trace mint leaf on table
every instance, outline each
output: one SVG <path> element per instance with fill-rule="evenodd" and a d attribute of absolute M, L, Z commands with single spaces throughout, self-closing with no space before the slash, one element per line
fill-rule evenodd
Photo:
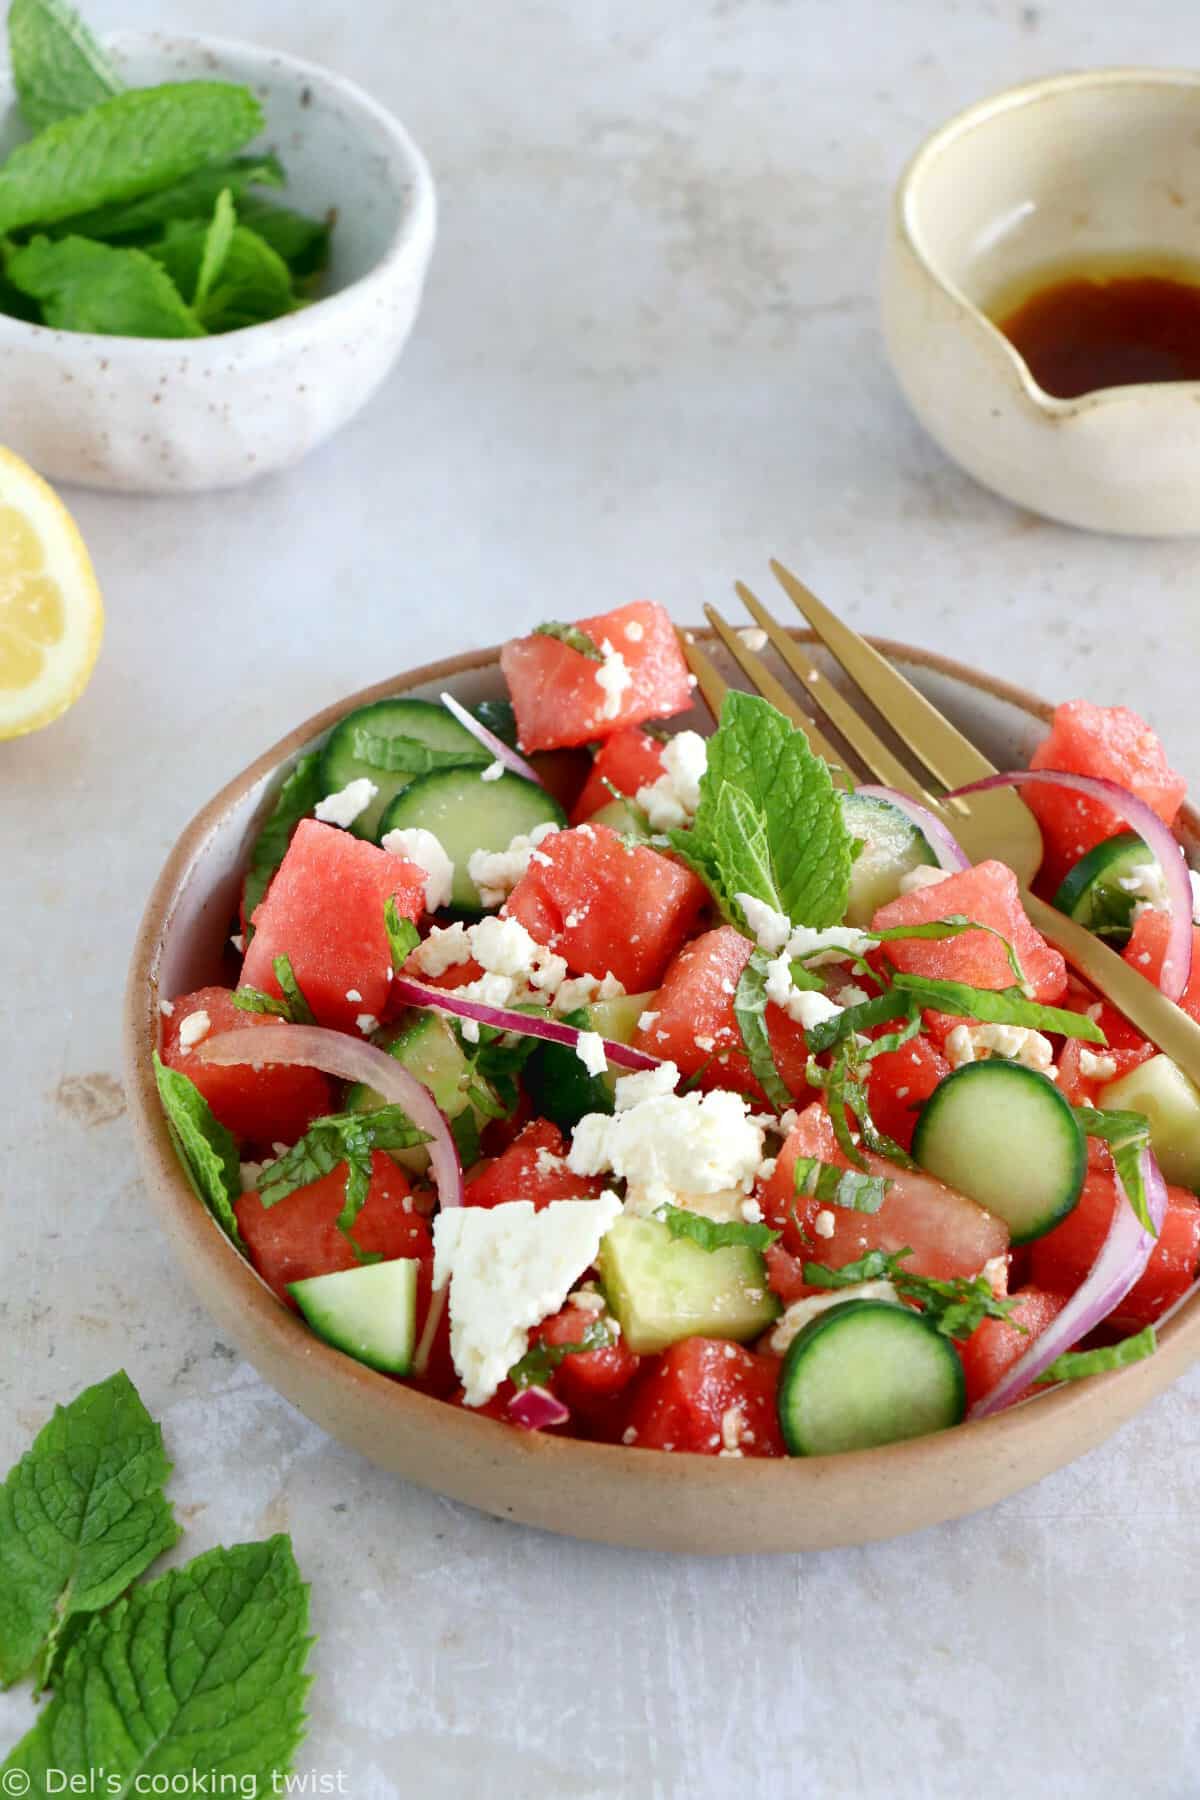
<path fill-rule="evenodd" d="M 308 1593 L 285 1535 L 263 1541 L 215 1549 L 144 1585 L 90 1621 L 64 1658 L 55 1696 L 0 1769 L 0 1790 L 25 1792 L 10 1780 L 16 1771 L 28 1776 L 33 1793 L 62 1792 L 60 1771 L 85 1779 L 99 1768 L 110 1785 L 88 1791 L 116 1793 L 181 1791 L 169 1784 L 202 1773 L 219 1790 L 268 1793 L 289 1768 L 304 1731 L 309 1637 Z"/>
<path fill-rule="evenodd" d="M 233 227 L 216 283 L 196 303 L 197 316 L 205 328 L 215 332 L 237 329 L 281 316 L 294 308 L 291 274 L 283 260 L 255 233 L 240 225 Z M 162 263 L 182 293 L 192 293 L 198 289 L 209 239 L 210 224 L 197 220 L 169 222 L 161 239 L 145 244 L 147 253 Z"/>
<path fill-rule="evenodd" d="M 314 218 L 257 196 L 248 196 L 238 203 L 238 222 L 250 228 L 282 258 L 297 281 L 305 281 L 320 273 L 328 263 L 332 228 L 329 220 Z"/>
<path fill-rule="evenodd" d="M 236 1246 L 243 1248 L 233 1208 L 242 1191 L 240 1159 L 234 1137 L 214 1116 L 198 1088 L 186 1075 L 163 1064 L 156 1050 L 153 1057 L 156 1080 L 172 1140 L 194 1191 Z"/>
<path fill-rule="evenodd" d="M 602 652 L 592 637 L 577 625 L 551 620 L 535 626 L 533 635 L 542 635 L 555 639 L 588 659 L 599 663 L 603 661 Z"/>
<path fill-rule="evenodd" d="M 78 14 L 60 0 L 11 0 L 8 13 L 8 32 L 12 77 L 24 119 L 35 132 L 59 119 L 82 111 L 123 90 L 124 85 L 108 56 Z"/>
<path fill-rule="evenodd" d="M 247 942 L 252 932 L 252 917 L 285 854 L 296 826 L 311 813 L 325 792 L 319 773 L 320 753 L 315 751 L 301 756 L 286 777 L 252 848 L 243 889 L 243 909 L 247 924 Z"/>
<path fill-rule="evenodd" d="M 764 1224 L 733 1221 L 717 1221 L 686 1209 L 666 1205 L 656 1211 L 655 1216 L 665 1223 L 672 1238 L 686 1238 L 709 1252 L 729 1247 L 745 1247 L 761 1251 L 777 1240 L 780 1234 Z"/>
<path fill-rule="evenodd" d="M 12 151 L 0 168 L 0 234 L 31 225 L 43 226 L 104 205 L 150 193 L 242 148 L 263 126 L 259 103 L 248 88 L 222 82 L 192 81 L 123 92 L 70 117 L 60 119 Z"/>
<path fill-rule="evenodd" d="M 322 1179 L 344 1163 L 347 1173 L 344 1205 L 336 1221 L 338 1229 L 348 1238 L 359 1262 L 379 1261 L 378 1254 L 363 1252 L 353 1239 L 353 1227 L 369 1192 L 373 1150 L 388 1151 L 413 1148 L 429 1141 L 428 1134 L 413 1125 L 399 1105 L 387 1104 L 373 1110 L 329 1115 L 314 1121 L 302 1138 L 261 1170 L 256 1184 L 259 1198 L 265 1209 L 277 1204 L 298 1189 Z"/>
<path fill-rule="evenodd" d="M 54 329 L 143 338 L 195 338 L 206 333 L 164 268 L 137 248 L 116 247 L 73 236 L 53 240 L 39 235 L 26 246 L 7 252 L 6 277 L 13 286 L 39 304 L 42 321 Z"/>
<path fill-rule="evenodd" d="M 78 235 L 112 241 L 143 238 L 159 234 L 166 225 L 177 220 L 199 220 L 210 216 L 221 191 L 227 188 L 237 204 L 250 186 L 283 187 L 285 179 L 283 167 L 274 155 L 235 157 L 203 167 L 167 186 L 132 200 L 118 202 L 64 220 L 63 228 Z"/>
<path fill-rule="evenodd" d="M 72 1617 L 108 1606 L 181 1534 L 162 1490 L 170 1471 L 158 1425 L 151 1419 L 123 1370 L 80 1394 L 70 1405 L 56 1410 L 0 1489 L 0 1686 L 8 1686 L 39 1663 L 43 1676 L 53 1659 L 59 1633 Z"/>
<path fill-rule="evenodd" d="M 733 1003 L 734 1013 L 751 1071 L 770 1104 L 782 1112 L 792 1105 L 793 1098 L 777 1067 L 766 1023 L 768 957 L 760 950 L 755 950 L 745 964 L 735 990 Z"/>
<path fill-rule="evenodd" d="M 201 308 L 221 275 L 229 255 L 236 227 L 236 216 L 231 189 L 221 189 L 214 206 L 212 217 L 206 229 L 201 257 L 192 298 L 193 308 Z"/>

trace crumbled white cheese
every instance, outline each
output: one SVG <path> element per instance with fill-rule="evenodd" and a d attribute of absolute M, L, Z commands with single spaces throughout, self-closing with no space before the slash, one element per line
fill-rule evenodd
<path fill-rule="evenodd" d="M 241 1189 L 243 1193 L 254 1191 L 262 1170 L 269 1165 L 265 1162 L 254 1162 L 248 1161 L 240 1163 L 240 1173 Z"/>
<path fill-rule="evenodd" d="M 938 867 L 927 865 L 919 865 L 902 875 L 900 882 L 900 893 L 905 894 L 938 884 L 950 878 L 952 872 Z"/>
<path fill-rule="evenodd" d="M 819 1237 L 827 1240 L 833 1237 L 836 1227 L 836 1217 L 830 1209 L 822 1208 L 817 1213 L 813 1221 L 813 1229 Z"/>
<path fill-rule="evenodd" d="M 608 1000 L 623 997 L 626 991 L 623 984 L 609 971 L 602 979 L 588 974 L 563 980 L 557 990 L 554 1001 L 555 1010 L 561 1013 L 567 1013 L 589 1005 L 598 1000 Z"/>
<path fill-rule="evenodd" d="M 505 765 L 500 759 L 496 759 L 481 772 L 480 779 L 485 782 L 494 782 L 500 779 L 505 772 Z"/>
<path fill-rule="evenodd" d="M 769 954 L 776 954 L 784 949 L 792 933 L 792 925 L 786 915 L 751 895 L 740 892 L 736 897 L 748 925 L 760 948 Z"/>
<path fill-rule="evenodd" d="M 1117 1065 L 1115 1059 L 1110 1055 L 1103 1055 L 1093 1052 L 1087 1045 L 1080 1048 L 1079 1065 L 1080 1074 L 1085 1078 L 1103 1081 L 1111 1080 L 1117 1075 Z"/>
<path fill-rule="evenodd" d="M 473 957 L 485 971 L 512 977 L 527 975 L 538 955 L 540 947 L 517 919 L 490 917 L 479 921 L 469 932 Z"/>
<path fill-rule="evenodd" d="M 743 1221 L 749 1224 L 757 1224 L 763 1221 L 763 1212 L 760 1204 L 755 1198 L 749 1198 L 742 1201 L 740 1208 L 740 1214 Z"/>
<path fill-rule="evenodd" d="M 987 1260 L 980 1273 L 996 1295 L 1003 1296 L 1007 1291 L 1007 1282 L 1008 1260 L 1007 1254 L 1002 1253 Z"/>
<path fill-rule="evenodd" d="M 207 1037 L 211 1029 L 211 1019 L 207 1010 L 199 1009 L 184 1017 L 179 1028 L 179 1042 L 181 1049 L 188 1051 Z"/>
<path fill-rule="evenodd" d="M 898 1296 L 891 1282 L 883 1280 L 855 1284 L 797 1300 L 787 1307 L 775 1326 L 768 1341 L 770 1350 L 779 1357 L 784 1355 L 795 1337 L 811 1320 L 830 1308 L 849 1300 L 878 1300 L 899 1304 Z"/>
<path fill-rule="evenodd" d="M 160 999 L 158 1003 L 159 1011 L 161 1015 L 168 1018 L 174 1015 L 175 1007 L 175 1003 L 166 999 Z"/>
<path fill-rule="evenodd" d="M 700 782 L 707 768 L 707 742 L 697 732 L 685 731 L 672 736 L 662 754 L 663 772 L 653 783 L 644 785 L 637 790 L 636 803 L 646 814 L 652 831 L 666 831 L 683 827 L 694 817 L 700 802 Z"/>
<path fill-rule="evenodd" d="M 723 1446 L 722 1455 L 740 1453 L 740 1446 L 745 1425 L 744 1413 L 740 1404 L 736 1404 L 723 1412 L 721 1420 L 721 1441 Z"/>
<path fill-rule="evenodd" d="M 603 660 L 597 669 L 595 678 L 605 697 L 600 716 L 605 719 L 616 719 L 620 713 L 623 696 L 633 682 L 633 676 L 622 654 L 614 648 L 610 640 L 605 637 L 600 646 Z"/>
<path fill-rule="evenodd" d="M 434 927 L 427 938 L 411 953 L 408 966 L 414 970 L 432 977 L 439 976 L 451 967 L 464 964 L 471 960 L 471 940 L 467 928 L 459 920 L 446 927 Z"/>
<path fill-rule="evenodd" d="M 740 1095 L 724 1090 L 678 1096 L 664 1090 L 668 1076 L 678 1077 L 673 1064 L 618 1081 L 615 1113 L 585 1115 L 576 1126 L 567 1162 L 574 1173 L 588 1175 L 609 1171 L 627 1181 L 631 1211 L 652 1211 L 665 1204 L 681 1205 L 690 1197 L 706 1211 L 705 1198 L 737 1191 L 740 1199 L 752 1191 L 763 1152 L 763 1132 L 748 1118 L 749 1107 Z M 628 1105 L 630 1080 L 648 1082 L 657 1077 L 657 1089 L 642 1088 L 634 1105 Z"/>
<path fill-rule="evenodd" d="M 352 988 L 345 991 L 345 998 L 348 1002 L 355 1003 L 361 1003 L 362 999 L 361 991 Z"/>
<path fill-rule="evenodd" d="M 1053 1048 L 1048 1038 L 1034 1029 L 998 1023 L 973 1024 L 953 1027 L 946 1040 L 946 1055 L 953 1068 L 992 1056 L 1013 1060 L 1033 1069 L 1049 1074 L 1053 1068 Z"/>
<path fill-rule="evenodd" d="M 502 1203 L 494 1207 L 458 1207 L 439 1212 L 434 1222 L 434 1290 L 450 1285 L 450 1349 L 469 1406 L 482 1406 L 492 1397 L 526 1347 L 528 1331 L 561 1307 L 574 1282 L 595 1260 L 601 1240 L 622 1209 L 616 1194 L 604 1193 L 599 1199 L 556 1201 L 539 1211 L 523 1200 Z"/>
<path fill-rule="evenodd" d="M 640 1014 L 638 1020 L 638 1030 L 643 1031 L 649 1031 L 661 1015 L 659 1011 L 647 1010 Z"/>
<path fill-rule="evenodd" d="M 602 1075 L 608 1066 L 604 1046 L 604 1042 L 599 1033 L 588 1030 L 580 1032 L 575 1044 L 575 1052 L 588 1074 L 592 1076 Z"/>
<path fill-rule="evenodd" d="M 381 846 L 384 851 L 402 858 L 421 869 L 425 877 L 425 904 L 428 912 L 435 912 L 451 902 L 455 869 L 454 863 L 435 834 L 420 826 L 389 831 L 382 837 Z"/>
<path fill-rule="evenodd" d="M 707 1054 L 713 1052 L 715 1048 L 715 1039 L 712 1035 L 702 1034 L 697 1034 L 693 1040 L 696 1048 Z"/>
<path fill-rule="evenodd" d="M 356 1025 L 361 1034 L 368 1037 L 378 1028 L 379 1020 L 374 1014 L 364 1011 L 356 1015 Z"/>
<path fill-rule="evenodd" d="M 526 874 L 539 845 L 559 829 L 553 822 L 546 822 L 535 827 L 530 834 L 516 834 L 505 851 L 496 852 L 480 849 L 471 853 L 467 867 L 469 877 L 479 891 L 482 905 L 488 909 L 499 907 Z"/>
<path fill-rule="evenodd" d="M 460 997 L 491 1007 L 500 1008 L 509 1007 L 515 999 L 513 977 L 498 973 L 486 972 L 480 977 L 456 990 Z"/>
<path fill-rule="evenodd" d="M 607 1303 L 605 1297 L 593 1283 L 587 1283 L 568 1294 L 566 1304 L 599 1316 L 606 1311 Z"/>
<path fill-rule="evenodd" d="M 243 955 L 245 951 L 245 939 L 243 934 L 239 933 L 231 934 L 230 943 L 239 955 Z"/>
<path fill-rule="evenodd" d="M 788 960 L 802 959 L 815 965 L 844 960 L 848 957 L 862 955 L 873 946 L 875 939 L 852 927 L 836 926 L 817 931 L 803 925 L 795 927 L 783 913 L 747 893 L 739 892 L 735 897 L 760 948 L 769 955 L 785 954 Z"/>
<path fill-rule="evenodd" d="M 629 620 L 623 627 L 623 634 L 628 641 L 636 643 L 644 640 L 645 630 L 644 626 L 639 620 Z"/>
<path fill-rule="evenodd" d="M 318 821 L 343 828 L 351 826 L 376 798 L 380 789 L 368 777 L 360 777 L 351 781 L 342 789 L 324 797 L 315 804 L 314 815 Z"/>
<path fill-rule="evenodd" d="M 767 632 L 758 626 L 739 628 L 737 634 L 741 641 L 747 648 L 756 653 L 760 653 L 767 647 L 768 639 Z"/>
<path fill-rule="evenodd" d="M 1118 877 L 1118 884 L 1121 890 L 1135 897 L 1140 903 L 1137 911 L 1170 909 L 1171 897 L 1163 870 L 1157 861 L 1152 860 L 1136 866 L 1129 876 Z"/>
<path fill-rule="evenodd" d="M 777 1005 L 806 1030 L 840 1014 L 844 1009 L 816 990 L 797 989 L 792 982 L 789 955 L 785 949 L 767 964 L 765 990 L 768 1000 Z"/>
<path fill-rule="evenodd" d="M 614 1107 L 616 1112 L 628 1111 L 651 1099 L 673 1094 L 679 1079 L 679 1071 L 676 1065 L 668 1060 L 653 1068 L 632 1072 L 617 1078 L 614 1091 Z"/>

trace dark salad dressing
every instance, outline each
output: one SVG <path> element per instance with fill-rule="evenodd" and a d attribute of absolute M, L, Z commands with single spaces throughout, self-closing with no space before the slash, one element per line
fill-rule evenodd
<path fill-rule="evenodd" d="M 1130 266 L 1115 269 L 1083 264 L 1061 269 L 1024 287 L 1022 296 L 988 308 L 989 316 L 1023 357 L 1038 384 L 1054 397 L 1071 398 L 1104 388 L 1136 384 L 1200 380 L 1200 270 L 1159 263 L 1158 268 Z"/>

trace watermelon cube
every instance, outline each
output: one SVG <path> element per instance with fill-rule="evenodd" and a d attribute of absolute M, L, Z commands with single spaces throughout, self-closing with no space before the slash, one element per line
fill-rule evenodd
<path fill-rule="evenodd" d="M 224 1066 L 203 1062 L 195 1052 L 202 1042 L 225 1032 L 247 1028 L 276 1029 L 276 1020 L 265 1015 L 245 1013 L 234 1005 L 231 990 L 221 987 L 208 987 L 174 999 L 171 1015 L 163 1020 L 162 1062 L 187 1076 L 197 1086 L 216 1118 L 238 1139 L 242 1147 L 269 1148 L 275 1141 L 290 1144 L 304 1134 L 313 1119 L 333 1111 L 333 1086 L 328 1077 L 316 1070 L 277 1065 L 254 1068 L 247 1064 Z M 202 1012 L 209 1022 L 203 1038 L 181 1043 L 181 1033 L 190 1040 L 195 1027 L 183 1034 L 185 1023 Z"/>
<path fill-rule="evenodd" d="M 536 632 L 505 644 L 500 659 L 515 709 L 520 745 L 527 752 L 584 744 L 649 719 L 673 716 L 692 705 L 692 682 L 672 622 L 661 605 L 639 600 L 604 614 L 578 620 L 578 626 L 601 651 L 607 642 L 611 654 L 621 656 L 629 680 L 606 685 L 597 678 L 605 672 L 602 663 L 552 636 Z"/>
<path fill-rule="evenodd" d="M 871 923 L 878 930 L 961 916 L 992 928 L 991 932 L 969 931 L 942 940 L 902 939 L 888 942 L 882 952 L 894 967 L 908 973 L 961 982 L 982 989 L 1002 989 L 1014 985 L 1015 978 L 1000 936 L 1013 946 L 1035 1001 L 1055 1003 L 1066 991 L 1067 975 L 1064 959 L 1033 926 L 1022 906 L 1016 877 L 1007 866 L 997 861 L 986 861 L 937 883 L 901 895 L 878 910 Z"/>
<path fill-rule="evenodd" d="M 592 765 L 591 771 L 570 815 L 572 825 L 582 823 L 613 800 L 612 790 L 634 800 L 640 787 L 653 784 L 663 772 L 662 744 L 639 727 L 629 727 L 618 732 L 603 742 Z"/>

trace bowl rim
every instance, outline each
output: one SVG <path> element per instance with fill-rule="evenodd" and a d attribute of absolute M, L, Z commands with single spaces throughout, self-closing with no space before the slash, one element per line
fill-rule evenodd
<path fill-rule="evenodd" d="M 116 363 L 157 355 L 175 364 L 181 356 L 201 365 L 228 359 L 230 344 L 236 344 L 241 362 L 267 360 L 294 339 L 306 336 L 315 317 L 325 324 L 336 323 L 336 313 L 355 307 L 373 292 L 387 286 L 401 263 L 424 256 L 436 230 L 436 191 L 427 158 L 401 121 L 355 82 L 327 66 L 243 39 L 204 34 L 125 29 L 104 34 L 105 45 L 123 53 L 147 45 L 161 51 L 176 48 L 199 59 L 208 54 L 237 59 L 258 67 L 271 66 L 294 74 L 313 87 L 338 96 L 382 133 L 409 192 L 384 251 L 363 274 L 330 294 L 320 295 L 294 314 L 202 338 L 155 338 L 68 331 L 0 315 L 0 347 L 34 349 L 49 346 L 77 348 L 80 355 Z M 0 71 L 0 108 L 14 103 L 15 91 L 9 70 Z"/>
<path fill-rule="evenodd" d="M 1059 420 L 1148 397 L 1183 396 L 1190 404 L 1200 393 L 1200 380 L 1146 382 L 1099 388 L 1069 399 L 1051 394 L 1038 383 L 1024 357 L 990 318 L 944 273 L 926 243 L 915 211 L 920 187 L 935 161 L 982 125 L 1004 115 L 1090 89 L 1144 87 L 1200 90 L 1200 71 L 1135 65 L 1115 65 L 1047 76 L 1000 90 L 962 109 L 929 134 L 909 157 L 895 186 L 892 207 L 894 229 L 925 274 L 1004 357 L 1024 396 L 1037 410 Z"/>
<path fill-rule="evenodd" d="M 401 1385 L 325 1343 L 275 1297 L 197 1199 L 175 1155 L 158 1096 L 151 1059 L 159 1028 L 157 971 L 159 953 L 178 900 L 226 813 L 258 782 L 273 775 L 352 707 L 499 665 L 499 645 L 417 666 L 331 703 L 291 730 L 222 787 L 182 829 L 154 884 L 136 935 L 124 1000 L 123 1035 L 126 1093 L 147 1191 L 175 1240 L 228 1284 L 246 1326 L 270 1340 L 271 1358 L 317 1371 L 339 1406 L 398 1407 L 441 1433 L 443 1446 L 475 1453 L 486 1443 L 489 1465 L 508 1479 L 553 1480 L 556 1469 L 637 1480 L 647 1473 L 647 1454 L 635 1448 L 524 1431 Z M 919 1465 L 923 1479 L 934 1470 L 952 1489 L 970 1438 L 1013 1471 L 1026 1462 L 1026 1447 L 1101 1403 L 1120 1384 L 1121 1405 L 1109 1408 L 1109 1424 L 1087 1440 L 1100 1441 L 1179 1376 L 1200 1354 L 1200 1290 L 1161 1326 L 1156 1356 L 938 1434 L 868 1450 L 812 1458 L 740 1459 L 659 1455 L 655 1472 L 659 1489 L 685 1479 L 692 1493 L 725 1505 L 783 1494 L 788 1482 L 797 1501 L 807 1485 L 818 1491 L 833 1479 L 901 1481 Z M 1048 722 L 1054 708 L 1022 689 L 937 653 L 873 635 L 869 640 L 889 659 L 945 677 Z M 1186 806 L 1180 816 L 1188 832 L 1200 837 L 1200 813 Z M 710 627 L 686 627 L 703 642 L 716 640 Z M 973 1510 L 969 1499 L 945 1510 L 943 1518 Z M 816 643 L 814 632 L 797 629 L 790 634 L 800 643 Z M 1004 1491 L 1026 1485 L 1017 1475 Z"/>

